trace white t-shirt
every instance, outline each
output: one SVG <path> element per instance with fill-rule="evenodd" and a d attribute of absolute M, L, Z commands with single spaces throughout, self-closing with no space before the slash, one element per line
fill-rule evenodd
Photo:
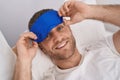
<path fill-rule="evenodd" d="M 82 54 L 82 59 L 79 65 L 73 68 L 68 69 L 64 70 L 62 70 L 57 67 L 56 66 L 51 68 L 52 69 L 48 69 L 50 70 L 44 74 L 44 80 L 120 80 L 120 55 L 116 50 L 114 46 L 114 45 L 113 41 L 112 36 L 110 36 L 106 38 L 97 42 L 92 43 L 88 45 L 84 45 L 82 49 L 79 51 L 84 54 Z"/>

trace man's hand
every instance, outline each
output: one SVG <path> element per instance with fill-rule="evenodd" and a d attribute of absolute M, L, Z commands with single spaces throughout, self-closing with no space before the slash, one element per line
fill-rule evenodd
<path fill-rule="evenodd" d="M 65 2 L 63 6 L 59 9 L 58 14 L 61 16 L 66 17 L 70 17 L 70 18 L 69 22 L 68 20 L 64 22 L 69 25 L 72 24 L 76 23 L 88 18 L 88 17 L 91 13 L 89 12 L 91 11 L 90 8 L 91 10 L 90 6 L 89 6 L 86 4 L 82 2 L 78 1 L 69 1 Z"/>
<path fill-rule="evenodd" d="M 17 53 L 17 58 L 16 63 L 15 70 L 13 78 L 13 80 L 32 80 L 31 73 L 31 66 L 32 60 L 34 57 L 36 53 L 38 46 L 38 44 L 37 43 L 32 41 L 31 45 L 30 43 L 30 39 L 36 39 L 37 38 L 36 35 L 31 32 L 25 32 L 27 33 L 23 33 L 20 37 L 17 43 L 16 42 L 16 46 L 17 50 L 16 49 Z"/>
<path fill-rule="evenodd" d="M 20 37 L 16 45 L 17 49 L 17 55 L 18 59 L 22 61 L 26 61 L 31 62 L 36 53 L 38 45 L 37 43 L 32 41 L 31 45 L 30 43 L 30 39 L 36 39 L 37 38 L 35 34 L 31 32 L 25 32 L 27 33 L 23 33 Z"/>

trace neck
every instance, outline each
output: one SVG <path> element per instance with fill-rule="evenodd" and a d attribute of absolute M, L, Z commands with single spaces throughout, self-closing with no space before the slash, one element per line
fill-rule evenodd
<path fill-rule="evenodd" d="M 68 69 L 74 67 L 78 65 L 80 61 L 82 56 L 81 55 L 76 48 L 75 51 L 73 55 L 69 58 L 64 60 L 59 60 L 55 61 L 55 62 L 60 69 Z"/>

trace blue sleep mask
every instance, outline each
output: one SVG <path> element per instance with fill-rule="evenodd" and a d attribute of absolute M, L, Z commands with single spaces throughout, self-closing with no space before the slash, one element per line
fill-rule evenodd
<path fill-rule="evenodd" d="M 36 34 L 37 38 L 35 41 L 38 42 L 38 43 L 43 41 L 48 35 L 51 30 L 55 27 L 63 22 L 63 18 L 59 16 L 57 11 L 53 10 L 50 10 L 46 12 L 39 16 L 38 18 L 33 24 L 30 29 L 30 31 Z"/>

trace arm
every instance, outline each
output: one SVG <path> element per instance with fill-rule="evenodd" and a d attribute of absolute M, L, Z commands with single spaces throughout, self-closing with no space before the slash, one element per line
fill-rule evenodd
<path fill-rule="evenodd" d="M 32 80 L 31 73 L 31 63 L 24 63 L 18 60 L 17 59 L 16 64 L 14 74 L 13 80 Z"/>
<path fill-rule="evenodd" d="M 93 5 L 95 6 L 91 6 L 92 10 L 91 9 L 92 13 L 91 11 L 91 16 L 87 18 L 92 19 L 101 20 L 102 21 L 111 23 L 115 25 L 120 26 L 120 21 L 119 23 L 120 19 L 120 5 L 95 5 L 97 6 Z"/>
<path fill-rule="evenodd" d="M 65 17 L 67 16 L 71 18 L 70 20 L 65 20 L 65 24 L 69 25 L 72 24 L 79 22 L 85 19 L 91 19 L 100 20 L 106 22 L 111 23 L 115 25 L 120 26 L 120 5 L 88 5 L 79 1 L 69 1 L 65 2 L 63 6 L 62 6 L 58 12 L 60 16 L 65 16 Z M 113 39 L 116 50 L 120 53 L 120 31 L 116 32 L 113 36 Z"/>
<path fill-rule="evenodd" d="M 13 79 L 14 80 L 32 80 L 31 73 L 32 75 L 31 70 L 31 66 L 32 60 L 34 57 L 36 53 L 37 49 L 38 46 L 36 42 L 32 42 L 31 46 L 29 43 L 29 38 L 34 39 L 36 39 L 36 35 L 31 32 L 27 32 L 23 34 L 22 34 L 16 45 L 17 51 L 16 55 L 17 53 L 17 58 L 15 68 Z"/>
<path fill-rule="evenodd" d="M 107 6 L 103 5 L 105 6 L 93 6 L 94 9 L 93 9 L 95 13 L 96 10 L 97 14 L 92 14 L 95 16 L 91 17 L 91 18 L 99 20 L 106 22 L 108 22 L 118 26 L 120 26 L 120 5 L 105 5 Z M 113 38 L 114 45 L 117 51 L 120 53 L 120 29 L 118 32 L 114 33 Z"/>
<path fill-rule="evenodd" d="M 60 16 L 65 16 L 65 17 L 67 16 L 71 18 L 72 19 L 68 21 L 67 20 L 68 24 L 72 24 L 76 23 L 85 19 L 94 19 L 103 21 L 111 23 L 115 25 L 116 25 L 120 26 L 120 21 L 119 23 L 120 19 L 120 5 L 88 5 L 82 2 L 78 1 L 69 1 L 65 2 L 63 6 L 62 6 L 58 12 Z"/>

